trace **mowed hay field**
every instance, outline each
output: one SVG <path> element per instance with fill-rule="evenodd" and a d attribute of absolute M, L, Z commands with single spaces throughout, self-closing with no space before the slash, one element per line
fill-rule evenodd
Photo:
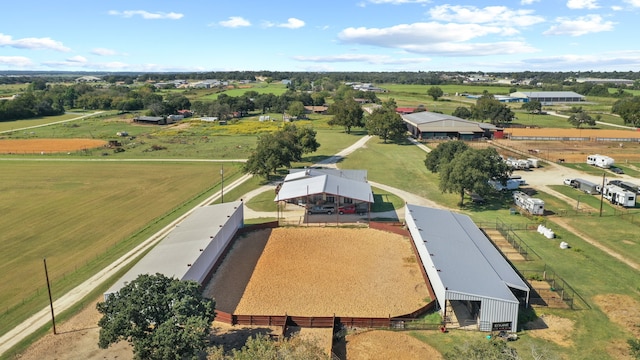
<path fill-rule="evenodd" d="M 4 139 L 0 141 L 0 154 L 16 154 L 47 153 L 68 152 L 96 148 L 105 146 L 107 142 L 103 140 L 89 139 Z"/>
<path fill-rule="evenodd" d="M 363 317 L 383 317 L 404 315 L 418 309 L 429 301 L 429 294 L 418 263 L 407 237 L 371 229 L 303 227 L 299 228 L 280 228 L 256 231 L 237 239 L 232 250 L 205 290 L 205 294 L 216 299 L 216 307 L 222 311 L 246 315 L 338 316 Z"/>
<path fill-rule="evenodd" d="M 53 283 L 54 297 L 67 291 L 79 278 L 69 281 L 79 269 L 86 277 L 114 260 L 135 242 L 130 236 L 212 187 L 219 182 L 218 168 L 209 163 L 169 162 L 42 161 L 16 161 L 0 161 L 0 230 L 0 333 L 4 333 L 31 311 L 39 310 L 47 304 L 46 285 L 43 267 L 43 258 L 47 258 L 49 276 Z"/>

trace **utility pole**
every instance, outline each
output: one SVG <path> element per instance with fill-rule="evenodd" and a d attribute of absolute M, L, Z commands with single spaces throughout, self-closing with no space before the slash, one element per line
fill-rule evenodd
<path fill-rule="evenodd" d="M 48 275 L 47 265 L 46 262 L 46 258 L 43 258 L 44 266 L 45 273 L 48 291 L 52 321 L 53 329 L 53 334 L 55 335 L 57 334 L 56 329 L 55 318 L 53 305 L 51 291 L 50 283 Z"/>
<path fill-rule="evenodd" d="M 602 217 L 603 205 L 603 194 L 605 183 L 605 177 L 606 173 L 603 173 L 602 184 L 600 191 L 601 198 L 600 201 L 599 217 Z"/>

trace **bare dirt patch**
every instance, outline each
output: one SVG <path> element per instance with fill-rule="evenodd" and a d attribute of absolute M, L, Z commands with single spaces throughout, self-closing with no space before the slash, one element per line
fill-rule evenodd
<path fill-rule="evenodd" d="M 354 360 L 367 359 L 372 360 L 379 359 L 383 360 L 390 359 L 433 359 L 435 360 L 443 358 L 439 352 L 427 344 L 403 332 L 397 332 L 379 330 L 375 331 L 369 331 L 348 335 L 346 338 L 347 360 Z"/>
<path fill-rule="evenodd" d="M 370 317 L 383 317 L 403 315 L 411 312 L 426 304 L 429 295 L 418 264 L 415 260 L 407 261 L 415 258 L 408 238 L 385 232 L 368 229 L 314 228 L 282 228 L 256 231 L 238 240 L 219 271 L 214 276 L 204 293 L 216 299 L 219 310 L 237 314 L 250 315 L 338 316 Z M 245 253 L 252 248 L 257 250 Z"/>
<path fill-rule="evenodd" d="M 562 141 L 556 140 L 511 140 L 505 139 L 493 140 L 497 143 L 528 154 L 532 150 L 532 155 L 549 161 L 556 161 L 563 158 L 566 162 L 585 162 L 588 155 L 598 153 L 613 157 L 617 163 L 622 163 L 627 161 L 634 162 L 640 161 L 640 131 L 619 130 L 542 128 L 538 129 L 511 128 L 504 131 L 515 136 L 555 137 L 570 138 L 589 138 L 585 141 L 571 140 Z M 636 139 L 633 141 L 596 141 L 595 138 L 624 139 Z"/>
<path fill-rule="evenodd" d="M 544 314 L 535 320 L 525 324 L 523 326 L 528 335 L 550 341 L 564 347 L 569 347 L 573 345 L 572 337 L 572 333 L 574 329 L 574 321 L 557 316 L 548 314 Z"/>
<path fill-rule="evenodd" d="M 86 306 L 81 312 L 65 322 L 57 324 L 57 336 L 50 333 L 41 338 L 30 347 L 23 353 L 16 357 L 23 360 L 57 359 L 61 360 L 74 359 L 112 359 L 125 360 L 133 358 L 133 352 L 128 342 L 120 342 L 111 346 L 107 349 L 102 349 L 98 348 L 99 328 L 97 324 L 101 316 L 96 309 L 97 302 L 103 300 L 102 295 L 100 297 Z"/>
<path fill-rule="evenodd" d="M 640 302 L 627 295 L 617 294 L 603 294 L 594 296 L 593 300 L 602 310 L 610 320 L 624 328 L 627 331 L 633 334 L 636 338 L 640 338 Z"/>
<path fill-rule="evenodd" d="M 108 143 L 102 140 L 90 139 L 4 139 L 0 141 L 0 153 L 5 154 L 9 154 L 14 153 L 18 154 L 31 153 L 54 153 L 76 151 L 96 148 L 105 146 Z"/>

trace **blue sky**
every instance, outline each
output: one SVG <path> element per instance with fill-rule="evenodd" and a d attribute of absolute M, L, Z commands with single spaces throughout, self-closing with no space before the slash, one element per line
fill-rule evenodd
<path fill-rule="evenodd" d="M 111 71 L 231 71 L 235 70 L 308 71 L 611 71 L 640 71 L 640 46 L 635 38 L 640 28 L 640 0 L 510 0 L 495 1 L 379 0 L 267 1 L 223 0 L 113 0 L 109 1 L 75 0 L 16 0 L 3 2 L 0 26 L 0 70 Z"/>

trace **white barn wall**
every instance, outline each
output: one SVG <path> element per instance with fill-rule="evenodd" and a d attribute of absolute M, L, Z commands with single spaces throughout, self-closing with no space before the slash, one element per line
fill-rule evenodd
<path fill-rule="evenodd" d="M 201 255 L 189 269 L 185 274 L 181 280 L 192 280 L 202 284 L 214 265 L 238 230 L 243 226 L 243 205 L 239 204 L 231 216 L 230 214 L 227 221 L 220 229 L 209 244 L 203 251 Z"/>
<path fill-rule="evenodd" d="M 507 302 L 504 300 L 498 300 L 485 297 L 476 296 L 464 293 L 451 291 L 447 291 L 446 300 L 476 301 L 480 301 L 480 316 L 478 320 L 479 330 L 482 331 L 491 331 L 492 323 L 503 322 L 512 322 L 512 331 L 516 331 L 519 306 L 518 302 Z"/>
<path fill-rule="evenodd" d="M 412 217 L 411 218 L 410 213 L 405 207 L 405 221 L 413 241 L 420 257 L 421 263 L 424 267 L 441 310 L 445 308 L 446 290 L 444 285 L 441 280 L 440 276 L 438 276 L 437 271 L 426 246 L 424 245 L 420 231 Z"/>

